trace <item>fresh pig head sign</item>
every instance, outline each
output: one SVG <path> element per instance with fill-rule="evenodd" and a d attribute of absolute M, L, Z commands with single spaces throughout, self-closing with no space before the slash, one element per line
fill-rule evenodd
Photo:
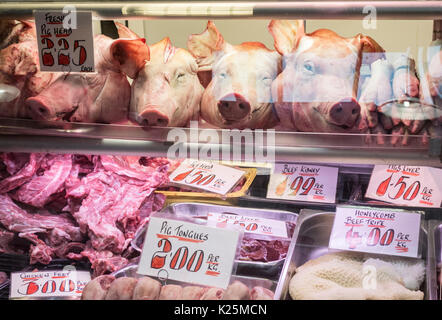
<path fill-rule="evenodd" d="M 245 42 L 239 45 L 232 45 L 226 42 L 212 21 L 209 21 L 206 29 L 203 33 L 191 35 L 188 40 L 189 51 L 196 57 L 202 82 L 207 85 L 202 97 L 201 106 L 201 117 L 210 124 L 225 129 L 243 129 L 272 128 L 277 122 L 272 109 L 271 84 L 279 72 L 281 57 L 277 52 L 266 48 L 264 44 L 257 42 Z"/>

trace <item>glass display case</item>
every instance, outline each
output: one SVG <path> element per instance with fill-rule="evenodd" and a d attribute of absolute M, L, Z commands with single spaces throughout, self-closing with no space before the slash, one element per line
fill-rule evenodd
<path fill-rule="evenodd" d="M 130 1 L 33 1 L 0 3 L 0 281 L 0 298 L 12 300 L 13 273 L 37 270 L 60 270 L 69 265 L 91 273 L 90 287 L 71 299 L 123 299 L 120 289 L 127 285 L 138 293 L 125 298 L 141 299 L 143 290 L 157 292 L 143 299 L 243 299 L 247 300 L 338 299 L 413 299 L 440 300 L 442 165 L 442 2 L 438 1 Z M 228 286 L 219 289 L 200 281 L 181 282 L 172 276 L 180 268 L 170 261 L 167 278 L 137 271 L 143 247 L 157 244 L 146 242 L 150 219 L 163 216 L 217 229 L 242 224 L 236 255 L 228 272 Z M 365 244 L 339 251 L 331 245 L 343 207 L 366 211 L 372 219 L 360 241 Z M 62 12 L 66 14 L 91 13 L 92 27 L 83 31 L 85 38 L 70 38 L 70 26 L 50 34 L 44 32 L 60 21 L 34 21 L 37 12 Z M 211 182 L 209 174 L 226 180 L 227 171 L 207 171 L 206 161 L 246 172 L 225 194 L 201 188 Z M 184 158 L 198 161 L 200 180 L 179 184 L 169 177 L 185 163 Z M 385 253 L 372 236 L 378 231 L 387 238 L 384 228 L 395 233 L 396 248 L 409 242 L 417 250 L 413 256 L 393 248 Z M 244 222 L 253 219 L 266 227 L 284 224 L 282 236 L 271 236 L 245 229 Z M 71 71 L 87 56 L 94 56 L 94 72 Z M 343 241 L 359 241 L 356 230 L 368 221 L 367 215 L 344 234 Z M 374 267 L 376 287 L 366 287 L 365 268 Z M 318 291 L 307 288 L 325 281 L 334 283 Z M 219 215 L 224 215 L 224 227 L 209 225 Z M 358 276 L 342 279 L 332 273 L 344 271 Z M 413 240 L 396 238 L 406 227 Z M 180 251 L 174 256 L 184 265 L 188 256 Z M 402 217 L 411 213 L 420 216 L 417 223 Z M 90 32 L 93 36 L 93 43 L 81 44 Z M 58 72 L 41 70 L 58 63 Z M 377 218 L 392 213 L 402 219 Z M 373 225 L 375 220 L 384 221 L 380 229 Z M 90 294 L 93 286 L 100 286 L 99 293 Z M 367 251 L 368 247 L 380 248 L 374 254 Z M 317 197 L 300 197 L 314 191 Z M 190 262 L 187 271 L 196 267 Z"/>

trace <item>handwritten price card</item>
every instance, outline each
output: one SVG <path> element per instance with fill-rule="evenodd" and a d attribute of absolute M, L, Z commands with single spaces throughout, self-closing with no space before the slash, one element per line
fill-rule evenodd
<path fill-rule="evenodd" d="M 137 273 L 167 279 L 171 279 L 185 282 L 226 288 L 230 281 L 240 230 L 236 229 L 220 229 L 176 220 L 151 217 Z"/>
<path fill-rule="evenodd" d="M 186 159 L 180 165 L 169 177 L 171 184 L 186 187 L 192 189 L 199 189 L 224 195 L 230 191 L 239 181 L 243 176 L 245 172 L 244 171 L 227 166 L 221 165 L 214 162 Z"/>
<path fill-rule="evenodd" d="M 373 170 L 365 197 L 395 204 L 410 206 L 425 207 L 440 207 L 442 199 L 441 181 L 442 177 L 442 170 L 437 168 L 397 165 L 376 165 Z"/>
<path fill-rule="evenodd" d="M 63 13 L 62 11 L 58 12 L 36 11 L 34 15 L 35 19 L 39 54 L 40 68 L 43 71 L 58 72 L 94 72 L 94 48 L 93 43 L 92 20 L 91 12 L 80 12 L 74 11 Z"/>
<path fill-rule="evenodd" d="M 245 232 L 271 236 L 287 238 L 287 228 L 285 222 L 277 220 L 260 218 L 258 217 L 253 217 L 223 213 L 208 213 L 208 225 L 214 226 L 218 228 L 224 228 L 230 225 L 237 225 L 241 227 Z"/>
<path fill-rule="evenodd" d="M 21 298 L 46 297 L 73 297 L 71 296 L 81 297 L 84 287 L 91 279 L 89 271 L 65 271 L 54 271 L 35 272 L 25 272 L 11 273 L 11 279 L 10 298 L 13 299 Z"/>
<path fill-rule="evenodd" d="M 386 210 L 377 208 L 361 207 L 342 207 L 338 206 L 335 217 L 332 232 L 330 238 L 329 247 L 335 249 L 348 250 L 409 257 L 417 257 L 418 251 L 421 213 L 393 210 Z"/>
<path fill-rule="evenodd" d="M 335 203 L 337 181 L 338 177 L 338 168 L 330 167 L 306 165 L 275 163 L 274 173 L 271 175 L 267 192 L 267 198 L 271 198 L 292 200 L 314 202 Z"/>

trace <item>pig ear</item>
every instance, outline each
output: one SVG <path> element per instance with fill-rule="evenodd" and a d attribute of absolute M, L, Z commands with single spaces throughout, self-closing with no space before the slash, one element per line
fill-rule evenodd
<path fill-rule="evenodd" d="M 154 60 L 157 57 L 162 57 L 162 62 L 167 63 L 169 60 L 174 54 L 176 50 L 177 49 L 173 46 L 169 37 L 165 37 L 165 38 L 158 42 L 150 46 L 151 55 Z"/>
<path fill-rule="evenodd" d="M 115 22 L 116 27 L 118 32 L 119 37 L 121 38 L 136 39 L 140 39 L 140 38 L 137 34 L 127 27 L 121 23 Z"/>
<path fill-rule="evenodd" d="M 304 20 L 271 20 L 268 26 L 268 29 L 272 36 L 274 40 L 274 44 L 275 48 L 280 54 L 284 55 L 293 52 L 296 48 L 300 38 L 305 35 L 304 26 Z"/>
<path fill-rule="evenodd" d="M 134 79 L 139 71 L 143 68 L 146 62 L 150 59 L 150 55 L 149 48 L 146 44 L 144 39 L 124 40 L 126 39 L 116 39 L 112 44 L 110 48 L 110 52 L 112 57 L 114 61 L 120 68 L 121 72 L 122 72 L 131 78 Z"/>
<path fill-rule="evenodd" d="M 371 65 L 375 61 L 386 56 L 384 54 L 385 51 L 375 40 L 368 36 L 365 36 L 361 34 L 357 34 L 354 38 L 347 39 L 351 45 L 353 45 L 356 49 L 357 54 L 362 56 L 362 64 L 367 64 Z"/>
<path fill-rule="evenodd" d="M 194 34 L 190 35 L 188 39 L 187 44 L 188 49 L 191 53 L 196 59 L 199 66 L 200 70 L 210 70 L 212 64 L 214 60 L 214 52 L 222 50 L 226 47 L 226 43 L 224 39 L 212 21 L 208 21 L 207 26 L 205 31 L 199 34 Z"/>

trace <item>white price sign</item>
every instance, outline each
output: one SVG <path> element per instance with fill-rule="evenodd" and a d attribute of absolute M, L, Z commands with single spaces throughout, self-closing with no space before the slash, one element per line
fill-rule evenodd
<path fill-rule="evenodd" d="M 94 48 L 92 26 L 92 17 L 91 12 L 78 12 L 74 10 L 65 12 L 61 11 L 36 11 L 34 14 L 37 34 L 40 68 L 43 71 L 58 72 L 94 72 Z"/>
<path fill-rule="evenodd" d="M 271 175 L 267 192 L 267 198 L 271 198 L 292 200 L 314 202 L 335 203 L 337 181 L 338 177 L 338 168 L 330 167 L 318 166 L 299 164 L 293 164 L 275 163 L 274 173 Z"/>
<path fill-rule="evenodd" d="M 421 214 L 416 212 L 410 212 L 395 210 L 385 210 L 381 208 L 357 207 L 338 207 L 336 211 L 333 227 L 330 238 L 329 247 L 335 249 L 348 250 L 409 257 L 417 257 L 418 253 Z"/>
<path fill-rule="evenodd" d="M 171 183 L 174 185 L 182 186 L 194 189 L 199 189 L 224 195 L 230 191 L 239 181 L 243 176 L 245 172 L 241 170 L 218 164 L 214 162 L 186 159 L 180 165 L 169 177 Z"/>
<path fill-rule="evenodd" d="M 85 285 L 91 280 L 90 273 L 86 271 L 64 270 L 56 271 L 50 270 L 52 271 L 32 272 L 23 272 L 11 273 L 11 279 L 10 298 L 13 299 L 21 298 L 46 297 L 81 297 Z"/>
<path fill-rule="evenodd" d="M 271 219 L 267 219 L 256 217 L 245 216 L 232 214 L 222 213 L 208 213 L 208 225 L 214 226 L 218 228 L 225 228 L 229 225 L 237 225 L 241 227 L 245 232 L 271 236 L 287 238 L 288 237 L 286 224 L 284 221 L 280 221 Z"/>
<path fill-rule="evenodd" d="M 138 269 L 139 274 L 154 276 L 159 278 L 177 280 L 190 283 L 226 288 L 229 283 L 236 253 L 240 230 L 234 229 L 221 229 L 175 220 L 151 217 L 146 235 Z"/>
<path fill-rule="evenodd" d="M 442 185 L 440 182 L 442 178 L 442 170 L 434 168 L 413 166 L 397 165 L 376 165 L 371 175 L 370 180 L 365 197 L 401 205 L 423 207 L 440 207 L 442 199 Z"/>

